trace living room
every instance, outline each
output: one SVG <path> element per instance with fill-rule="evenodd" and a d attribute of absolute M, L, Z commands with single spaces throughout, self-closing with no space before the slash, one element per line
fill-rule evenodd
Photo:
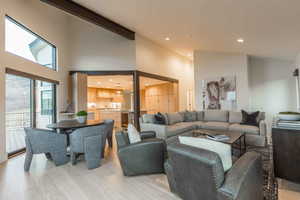
<path fill-rule="evenodd" d="M 296 163 L 299 156 L 298 137 L 285 138 L 285 130 L 289 133 L 297 132 L 297 128 L 276 128 L 273 123 L 280 112 L 292 112 L 297 117 L 299 109 L 299 81 L 297 72 L 300 62 L 299 28 L 296 21 L 299 11 L 299 2 L 257 1 L 246 2 L 210 1 L 206 0 L 186 2 L 175 1 L 113 1 L 73 0 L 2 0 L 0 10 L 0 106 L 0 186 L 0 199 L 188 199 L 300 199 L 300 189 Z M 109 117 L 93 120 L 93 124 L 80 123 L 81 119 L 91 118 L 87 98 L 88 77 L 108 77 L 108 83 L 115 76 L 129 76 L 131 85 L 129 89 L 130 109 L 126 110 L 128 120 L 114 128 Z M 85 131 L 94 138 L 85 142 L 86 149 L 76 150 L 79 139 L 74 136 Z M 154 89 L 146 95 L 145 89 L 151 83 L 170 84 L 162 89 Z M 213 141 L 216 132 L 229 138 L 223 141 Z M 43 51 L 50 60 L 40 59 L 36 52 L 42 52 L 41 48 L 51 49 Z M 107 136 L 96 137 L 96 126 Z M 215 183 L 207 174 L 220 178 Z M 57 145 L 50 145 L 50 141 L 58 141 Z M 252 126 L 244 122 L 252 119 Z M 44 144 L 35 150 L 35 144 Z M 55 154 L 61 146 L 60 154 Z M 124 111 L 121 106 L 117 112 Z M 45 132 L 44 136 L 35 136 Z"/>

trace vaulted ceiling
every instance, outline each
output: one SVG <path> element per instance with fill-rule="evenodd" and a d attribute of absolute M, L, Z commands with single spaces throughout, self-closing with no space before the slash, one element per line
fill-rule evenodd
<path fill-rule="evenodd" d="M 277 57 L 285 59 L 294 59 L 296 54 L 300 52 L 300 0 L 294 0 L 79 0 L 78 0 L 74 1 L 112 20 L 125 26 L 170 49 L 172 49 L 184 55 L 190 54 L 195 50 L 202 50 L 232 52 L 240 52 L 257 56 Z M 236 41 L 239 38 L 243 38 L 245 41 L 242 45 Z M 164 40 L 167 36 L 171 39 L 168 41 Z"/>

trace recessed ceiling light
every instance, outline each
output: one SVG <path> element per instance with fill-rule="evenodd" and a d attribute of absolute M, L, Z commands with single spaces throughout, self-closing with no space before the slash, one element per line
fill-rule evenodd
<path fill-rule="evenodd" d="M 242 38 L 238 38 L 237 41 L 239 43 L 244 43 L 244 39 Z"/>
<path fill-rule="evenodd" d="M 166 37 L 165 40 L 168 41 L 171 39 L 168 37 Z"/>

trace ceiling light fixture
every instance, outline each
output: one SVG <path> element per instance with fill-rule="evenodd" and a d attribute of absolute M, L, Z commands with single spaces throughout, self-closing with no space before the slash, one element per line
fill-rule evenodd
<path fill-rule="evenodd" d="M 168 41 L 171 39 L 168 37 L 166 37 L 165 40 Z"/>
<path fill-rule="evenodd" d="M 242 38 L 238 38 L 237 41 L 239 43 L 244 43 L 244 39 Z"/>

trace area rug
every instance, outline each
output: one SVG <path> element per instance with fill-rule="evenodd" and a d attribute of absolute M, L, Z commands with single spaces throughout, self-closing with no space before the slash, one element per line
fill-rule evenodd
<path fill-rule="evenodd" d="M 247 152 L 250 151 L 254 151 L 259 153 L 262 155 L 263 167 L 264 184 L 263 188 L 264 194 L 264 200 L 278 200 L 278 184 L 277 180 L 274 175 L 273 154 L 272 146 L 270 143 L 272 142 L 268 142 L 269 144 L 265 147 L 264 148 L 258 147 L 253 147 L 251 146 L 247 147 Z"/>

